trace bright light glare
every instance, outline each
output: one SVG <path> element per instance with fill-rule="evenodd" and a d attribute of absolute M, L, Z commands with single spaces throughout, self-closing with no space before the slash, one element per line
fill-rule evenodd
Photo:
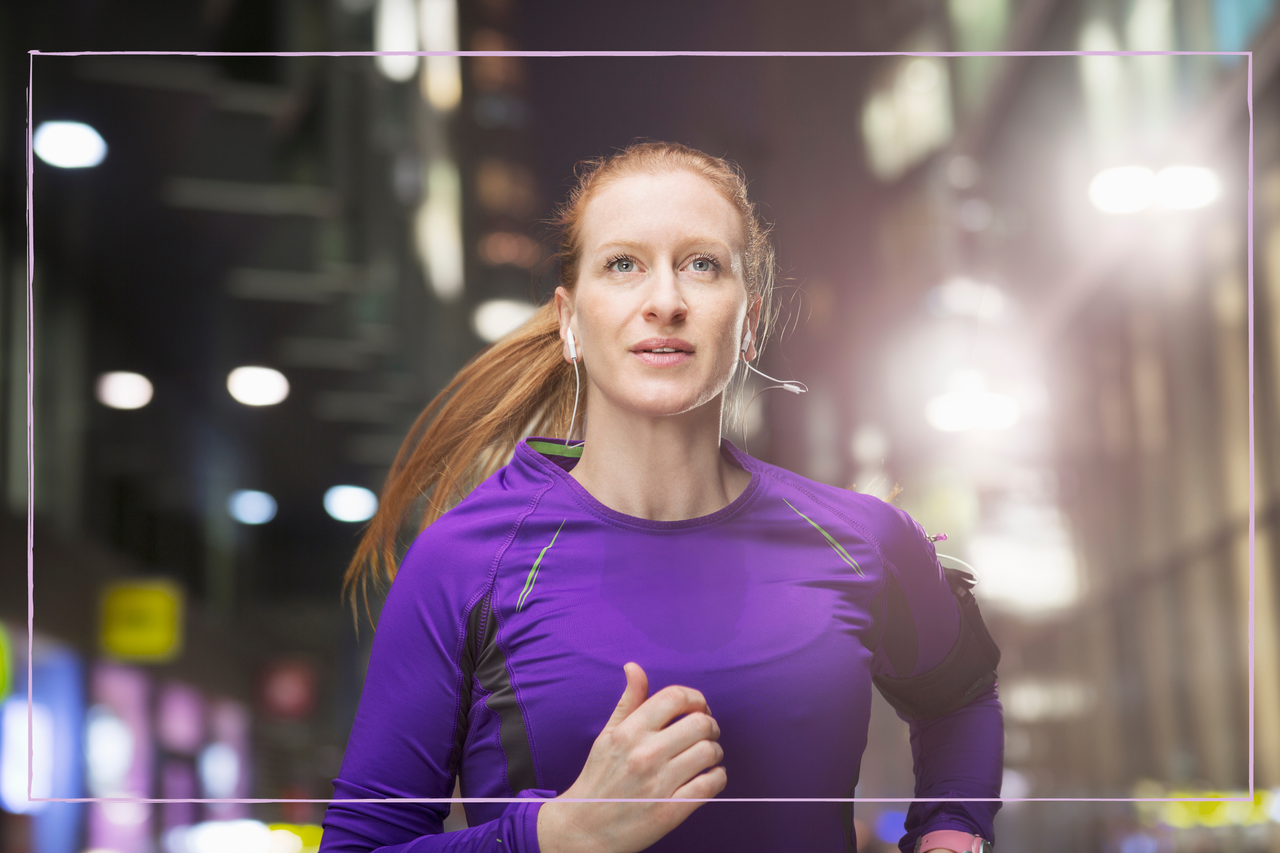
<path fill-rule="evenodd" d="M 420 206 L 415 219 L 415 240 L 419 256 L 425 264 L 429 283 L 435 295 L 443 301 L 454 301 L 464 292 L 461 211 L 461 178 L 456 164 L 449 159 L 438 159 L 430 164 L 427 174 L 427 198 Z"/>
<path fill-rule="evenodd" d="M 476 333 L 482 340 L 491 343 L 504 337 L 526 322 L 536 312 L 536 307 L 528 302 L 499 299 L 486 301 L 477 307 L 473 316 L 473 327 Z"/>
<path fill-rule="evenodd" d="M 97 399 L 101 404 L 115 409 L 132 410 L 146 406 L 153 397 L 153 385 L 145 376 L 137 373 L 120 371 L 104 373 L 98 379 L 95 390 Z"/>
<path fill-rule="evenodd" d="M 327 513 L 337 520 L 347 522 L 361 522 L 367 520 L 375 514 L 378 504 L 377 496 L 368 489 L 356 486 L 340 485 L 330 488 L 324 495 L 324 506 Z"/>
<path fill-rule="evenodd" d="M 1001 797 L 1007 799 L 1018 799 L 1027 797 L 1030 792 L 1030 783 L 1026 775 L 1010 768 L 1004 768 L 1002 776 Z"/>
<path fill-rule="evenodd" d="M 228 510 L 231 516 L 243 524 L 256 525 L 268 522 L 275 516 L 277 509 L 276 500 L 269 494 L 261 491 L 249 490 L 238 490 L 231 495 L 228 502 Z"/>
<path fill-rule="evenodd" d="M 208 798 L 226 798 L 234 796 L 240 779 L 240 761 L 235 749 L 226 743 L 215 742 L 204 749 L 198 759 L 198 771 L 205 794 Z"/>
<path fill-rule="evenodd" d="M 45 162 L 60 168 L 84 168 L 96 166 L 105 158 L 107 150 L 106 143 L 94 128 L 80 122 L 66 121 L 47 121 L 40 124 L 33 135 L 33 148 L 36 155 Z"/>
<path fill-rule="evenodd" d="M 88 710 L 86 724 L 86 758 L 88 785 L 91 795 L 97 797 L 119 796 L 134 760 L 135 746 L 133 734 L 126 724 L 108 706 L 96 705 Z"/>
<path fill-rule="evenodd" d="M 928 304 L 932 313 L 941 316 L 961 316 L 987 321 L 995 321 L 1003 316 L 1006 305 L 1005 295 L 993 285 L 979 283 L 964 277 L 956 277 L 931 291 L 928 298 Z"/>
<path fill-rule="evenodd" d="M 999 535 L 981 535 L 975 537 L 970 547 L 971 561 L 977 569 L 983 601 L 1026 613 L 1050 611 L 1068 606 L 1076 601 L 1079 595 L 1079 582 L 1074 554 L 1067 542 L 1054 542 L 1052 536 L 1035 540 Z"/>
<path fill-rule="evenodd" d="M 454 51 L 458 50 L 457 29 L 457 0 L 419 0 L 418 16 L 422 49 L 429 51 Z M 425 60 L 422 90 L 427 100 L 435 109 L 446 112 L 456 108 L 461 96 L 461 77 L 459 56 L 427 56 Z"/>
<path fill-rule="evenodd" d="M 1017 401 L 1011 396 L 987 391 L 985 378 L 975 371 L 963 371 L 955 378 L 952 391 L 936 396 L 929 401 L 926 407 L 926 418 L 932 427 L 945 432 L 959 432 L 977 429 L 986 430 L 998 430 L 1010 428 L 1019 420 L 1021 412 Z"/>
<path fill-rule="evenodd" d="M 413 0 L 378 0 L 375 11 L 374 34 L 375 50 L 380 52 L 389 51 L 418 51 L 416 15 Z M 418 67 L 418 57 L 413 55 L 375 56 L 376 67 L 387 78 L 395 82 L 405 82 L 413 77 Z"/>
<path fill-rule="evenodd" d="M 41 810 L 48 804 L 28 801 L 28 705 L 26 695 L 11 698 L 4 702 L 0 732 L 0 743 L 3 747 L 0 770 L 0 802 L 6 810 L 12 813 L 33 813 Z M 34 739 L 31 786 L 32 798 L 47 798 L 51 796 L 52 784 L 52 750 L 54 734 L 52 716 L 48 708 L 42 703 L 33 703 L 31 720 Z"/>
<path fill-rule="evenodd" d="M 1218 198 L 1220 191 L 1219 181 L 1215 173 L 1207 168 L 1188 166 L 1175 166 L 1163 169 L 1156 176 L 1155 200 L 1158 206 L 1169 209 L 1182 210 L 1205 207 Z"/>
<path fill-rule="evenodd" d="M 251 366 L 243 366 L 230 371 L 227 381 L 228 390 L 234 399 L 245 405 L 254 406 L 264 406 L 278 404 L 289 395 L 289 382 L 280 372 L 270 368 Z"/>
<path fill-rule="evenodd" d="M 1030 723 L 1050 719 L 1062 719 L 1078 716 L 1088 710 L 1094 698 L 1093 692 L 1086 685 L 1071 681 L 1037 681 L 1016 682 L 1007 686 L 1001 685 L 1001 701 L 1009 717 L 1017 721 Z"/>
<path fill-rule="evenodd" d="M 273 831 L 259 821 L 248 819 L 221 821 L 207 821 L 191 826 L 176 827 L 165 833 L 164 843 L 167 853 L 222 853 L 233 850 L 239 853 L 288 853 L 302 848 L 278 837 L 282 831 Z M 295 840 L 300 841 L 295 834 L 284 832 Z"/>
<path fill-rule="evenodd" d="M 860 426 L 853 435 L 851 446 L 854 459 L 862 465 L 873 465 L 881 463 L 888 451 L 888 439 L 884 432 L 874 424 L 868 423 Z"/>
<path fill-rule="evenodd" d="M 1089 197 L 1095 207 L 1104 212 L 1114 214 L 1123 214 L 1139 212 L 1152 204 L 1156 194 L 1156 176 L 1151 170 L 1143 167 L 1131 166 L 1106 169 L 1095 176 L 1089 187 Z"/>
<path fill-rule="evenodd" d="M 303 840 L 299 835 L 284 829 L 274 829 L 270 833 L 268 853 L 301 853 L 304 847 Z"/>

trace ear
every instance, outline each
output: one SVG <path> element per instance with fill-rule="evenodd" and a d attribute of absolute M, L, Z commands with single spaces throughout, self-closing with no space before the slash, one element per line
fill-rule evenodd
<path fill-rule="evenodd" d="M 570 353 L 568 339 L 574 313 L 574 303 L 572 295 L 562 286 L 558 286 L 554 296 L 559 326 L 559 331 L 563 346 L 563 356 L 565 361 L 573 363 L 574 359 Z M 574 335 L 578 356 L 581 357 L 581 337 L 575 331 Z"/>
<path fill-rule="evenodd" d="M 758 327 L 763 303 L 762 296 L 756 295 L 752 299 L 747 312 L 745 331 L 749 331 L 751 335 L 751 341 L 748 346 L 745 355 L 746 360 L 751 361 L 755 359 L 758 353 L 756 346 L 756 342 L 758 338 Z"/>

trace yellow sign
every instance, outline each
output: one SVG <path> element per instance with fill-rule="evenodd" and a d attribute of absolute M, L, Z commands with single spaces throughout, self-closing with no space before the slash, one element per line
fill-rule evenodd
<path fill-rule="evenodd" d="M 164 662 L 174 659 L 181 651 L 183 602 L 181 589 L 171 581 L 147 578 L 113 583 L 105 587 L 102 597 L 101 646 L 108 654 L 121 659 L 140 662 Z"/>
<path fill-rule="evenodd" d="M 301 845 L 295 848 L 301 853 L 315 853 L 319 848 L 322 835 L 322 826 L 310 824 L 298 825 L 283 823 L 269 824 L 269 829 L 273 831 L 285 831 L 297 836 Z"/>
<path fill-rule="evenodd" d="M 1158 783 L 1148 780 L 1135 785 L 1135 798 L 1166 798 L 1173 801 L 1134 803 L 1142 823 L 1149 826 L 1161 823 L 1177 829 L 1200 827 L 1250 826 L 1268 822 L 1273 807 L 1274 792 L 1256 789 L 1253 797 L 1246 791 L 1176 790 L 1165 792 Z"/>

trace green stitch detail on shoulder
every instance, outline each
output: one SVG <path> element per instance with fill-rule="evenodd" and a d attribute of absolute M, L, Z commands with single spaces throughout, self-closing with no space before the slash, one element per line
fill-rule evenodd
<path fill-rule="evenodd" d="M 859 576 L 865 576 L 859 565 L 838 542 L 819 525 L 799 510 L 784 498 L 784 502 L 795 512 L 821 533 L 828 543 L 841 557 L 843 561 L 857 572 Z"/>
<path fill-rule="evenodd" d="M 522 608 L 535 583 L 541 561 L 546 554 L 554 544 L 560 531 L 568 519 L 564 519 L 558 528 L 551 541 L 544 547 L 535 561 L 527 577 L 526 582 L 521 594 L 518 599 L 516 611 L 519 612 Z"/>
<path fill-rule="evenodd" d="M 550 455 L 574 458 L 581 458 L 584 445 L 581 444 L 568 446 L 557 443 L 530 439 L 528 442 L 529 447 L 543 454 Z"/>

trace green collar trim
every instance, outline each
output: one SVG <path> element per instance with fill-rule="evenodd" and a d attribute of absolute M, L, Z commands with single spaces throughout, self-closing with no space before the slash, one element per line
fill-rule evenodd
<path fill-rule="evenodd" d="M 530 448 L 546 455 L 576 458 L 580 458 L 583 451 L 583 444 L 569 446 L 558 443 L 536 440 L 529 440 L 528 444 Z"/>

